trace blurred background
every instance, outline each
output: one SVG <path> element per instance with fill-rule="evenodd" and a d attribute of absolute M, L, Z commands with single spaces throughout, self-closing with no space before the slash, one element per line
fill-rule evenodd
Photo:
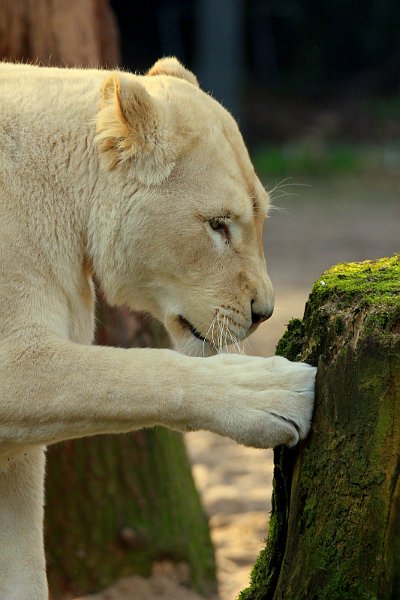
<path fill-rule="evenodd" d="M 161 55 L 174 55 L 197 74 L 202 87 L 225 105 L 237 118 L 257 170 L 274 204 L 265 228 L 265 246 L 268 268 L 276 290 L 276 313 L 244 344 L 247 353 L 271 355 L 290 317 L 301 316 L 313 281 L 334 263 L 387 256 L 399 251 L 400 225 L 400 2 L 393 0 L 150 0 L 146 2 L 117 0 L 0 0 L 0 57 L 9 60 L 36 60 L 45 65 L 119 66 L 132 71 L 145 72 Z M 250 567 L 266 535 L 266 517 L 270 508 L 272 453 L 247 449 L 202 431 L 185 437 L 193 471 L 210 523 L 216 553 L 220 600 L 232 600 L 247 583 Z M 185 556 L 179 562 L 169 553 L 154 563 L 152 578 L 121 581 L 106 594 L 95 598 L 190 599 L 197 597 L 191 589 Z M 123 345 L 166 344 L 162 334 L 138 317 L 113 312 L 104 306 L 98 336 L 99 342 Z"/>

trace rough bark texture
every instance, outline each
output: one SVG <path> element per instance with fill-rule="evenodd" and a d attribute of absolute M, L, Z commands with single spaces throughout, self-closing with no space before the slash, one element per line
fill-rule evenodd
<path fill-rule="evenodd" d="M 252 574 L 251 587 L 240 594 L 240 600 L 393 600 L 400 596 L 400 255 L 390 259 L 338 265 L 327 272 L 315 284 L 307 304 L 303 321 L 292 321 L 276 352 L 294 360 L 305 360 L 318 366 L 316 405 L 311 435 L 298 449 L 276 448 L 275 459 L 273 505 L 266 548 L 261 552 Z"/>
<path fill-rule="evenodd" d="M 118 31 L 114 17 L 107 0 L 26 0 L 2 0 L 1 5 L 0 34 L 0 56 L 10 61 L 38 61 L 44 65 L 65 66 L 106 66 L 113 67 L 119 63 Z"/>
<path fill-rule="evenodd" d="M 63 592 L 81 593 L 103 588 L 119 576 L 136 573 L 149 575 L 153 561 L 162 558 L 188 562 L 194 587 L 206 594 L 215 589 L 214 554 L 209 535 L 208 524 L 195 489 L 181 434 L 158 428 L 125 436 L 105 436 L 69 442 L 50 448 L 48 454 L 46 506 L 46 548 L 49 581 L 53 600 Z M 115 66 L 120 62 L 117 27 L 107 0 L 9 0 L 3 0 L 1 6 L 0 31 L 0 59 L 39 62 L 46 65 L 65 66 Z M 142 317 L 108 307 L 100 295 L 97 318 L 98 324 L 97 343 L 122 347 L 143 346 L 163 347 L 169 344 L 161 327 Z"/>

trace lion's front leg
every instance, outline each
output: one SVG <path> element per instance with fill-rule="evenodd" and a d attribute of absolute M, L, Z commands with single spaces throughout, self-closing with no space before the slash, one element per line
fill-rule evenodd
<path fill-rule="evenodd" d="M 43 545 L 43 496 L 45 457 L 44 449 L 40 447 L 23 450 L 20 454 L 9 458 L 3 456 L 0 461 L 0 598 L 10 600 L 47 600 L 48 596 Z"/>

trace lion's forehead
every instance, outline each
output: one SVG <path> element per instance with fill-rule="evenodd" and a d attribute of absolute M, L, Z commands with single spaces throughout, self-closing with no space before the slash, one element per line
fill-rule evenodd
<path fill-rule="evenodd" d="M 182 157 L 182 169 L 177 165 L 179 176 L 170 178 L 171 183 L 178 182 L 197 197 L 196 208 L 206 203 L 206 208 L 217 211 L 239 213 L 245 223 L 256 222 L 258 229 L 267 215 L 269 198 L 257 176 L 237 124 L 232 115 L 212 98 L 199 89 L 177 82 L 173 84 L 177 88 L 178 96 L 185 94 L 187 102 L 179 102 L 176 118 L 186 119 L 190 112 L 191 127 L 197 130 L 196 143 L 188 146 Z"/>

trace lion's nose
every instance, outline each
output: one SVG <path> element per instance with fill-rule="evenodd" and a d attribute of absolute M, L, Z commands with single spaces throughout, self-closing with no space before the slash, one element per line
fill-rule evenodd
<path fill-rule="evenodd" d="M 261 313 L 253 312 L 252 310 L 251 315 L 252 323 L 253 325 L 257 325 L 265 321 L 270 318 L 273 312 L 273 308 L 267 312 Z"/>

